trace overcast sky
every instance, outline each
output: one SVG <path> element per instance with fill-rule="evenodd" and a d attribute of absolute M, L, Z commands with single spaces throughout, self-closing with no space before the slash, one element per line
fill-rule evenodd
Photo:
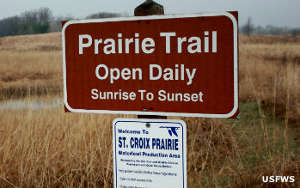
<path fill-rule="evenodd" d="M 165 8 L 165 14 L 199 13 L 202 12 L 220 12 L 230 10 L 235 10 L 239 11 L 240 20 L 239 24 L 243 25 L 246 21 L 248 17 L 252 17 L 252 22 L 256 25 L 260 25 L 264 26 L 268 24 L 278 26 L 300 27 L 300 0 L 157 0 L 158 3 L 162 4 Z M 25 11 L 37 9 L 41 7 L 46 7 L 50 8 L 55 16 L 73 16 L 79 18 L 81 18 L 93 13 L 104 12 L 125 13 L 133 16 L 133 9 L 145 0 L 47 0 L 0 0 L 0 19 L 11 16 L 17 15 Z"/>

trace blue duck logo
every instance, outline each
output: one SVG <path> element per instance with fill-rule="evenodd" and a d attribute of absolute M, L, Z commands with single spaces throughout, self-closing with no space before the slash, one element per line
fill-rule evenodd
<path fill-rule="evenodd" d="M 177 138 L 178 136 L 177 130 L 181 127 L 174 127 L 164 126 L 160 126 L 160 128 L 164 128 L 168 130 L 169 135 L 171 136 L 175 135 Z"/>

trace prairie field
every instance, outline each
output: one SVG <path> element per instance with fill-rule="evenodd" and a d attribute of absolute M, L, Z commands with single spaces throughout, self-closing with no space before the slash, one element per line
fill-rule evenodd
<path fill-rule="evenodd" d="M 62 101 L 62 62 L 61 39 L 60 33 L 50 33 L 52 34 L 33 35 L 0 38 L 0 187 L 39 188 L 67 187 L 72 188 L 101 187 L 112 188 L 112 119 L 119 117 L 135 117 L 133 116 L 65 113 L 62 102 L 50 105 L 55 100 Z M 187 123 L 188 133 L 188 188 L 263 188 L 300 187 L 300 38 L 289 36 L 239 36 L 239 84 L 240 114 L 237 119 L 225 119 L 181 118 Z M 266 183 L 262 182 L 262 176 L 295 176 L 295 182 L 283 183 Z M 19 103 L 23 104 L 16 107 Z"/>

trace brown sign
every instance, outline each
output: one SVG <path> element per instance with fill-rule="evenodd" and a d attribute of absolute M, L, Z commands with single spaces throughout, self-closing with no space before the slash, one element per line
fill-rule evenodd
<path fill-rule="evenodd" d="M 229 13 L 219 13 L 221 14 L 170 16 L 156 16 L 117 18 L 93 20 L 69 21 L 65 23 L 62 31 L 63 45 L 64 89 L 64 101 L 66 109 L 73 112 L 108 113 L 120 113 L 146 115 L 183 116 L 226 118 L 236 115 L 238 110 L 238 32 L 237 17 Z"/>

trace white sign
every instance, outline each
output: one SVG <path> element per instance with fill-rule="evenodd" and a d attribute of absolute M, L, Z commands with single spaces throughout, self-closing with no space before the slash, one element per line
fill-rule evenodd
<path fill-rule="evenodd" d="M 142 119 L 115 119 L 113 123 L 113 131 L 114 171 L 114 188 L 157 188 L 161 187 L 178 188 L 186 188 L 187 183 L 186 172 L 187 161 L 186 158 L 186 124 L 180 120 L 164 120 Z"/>

